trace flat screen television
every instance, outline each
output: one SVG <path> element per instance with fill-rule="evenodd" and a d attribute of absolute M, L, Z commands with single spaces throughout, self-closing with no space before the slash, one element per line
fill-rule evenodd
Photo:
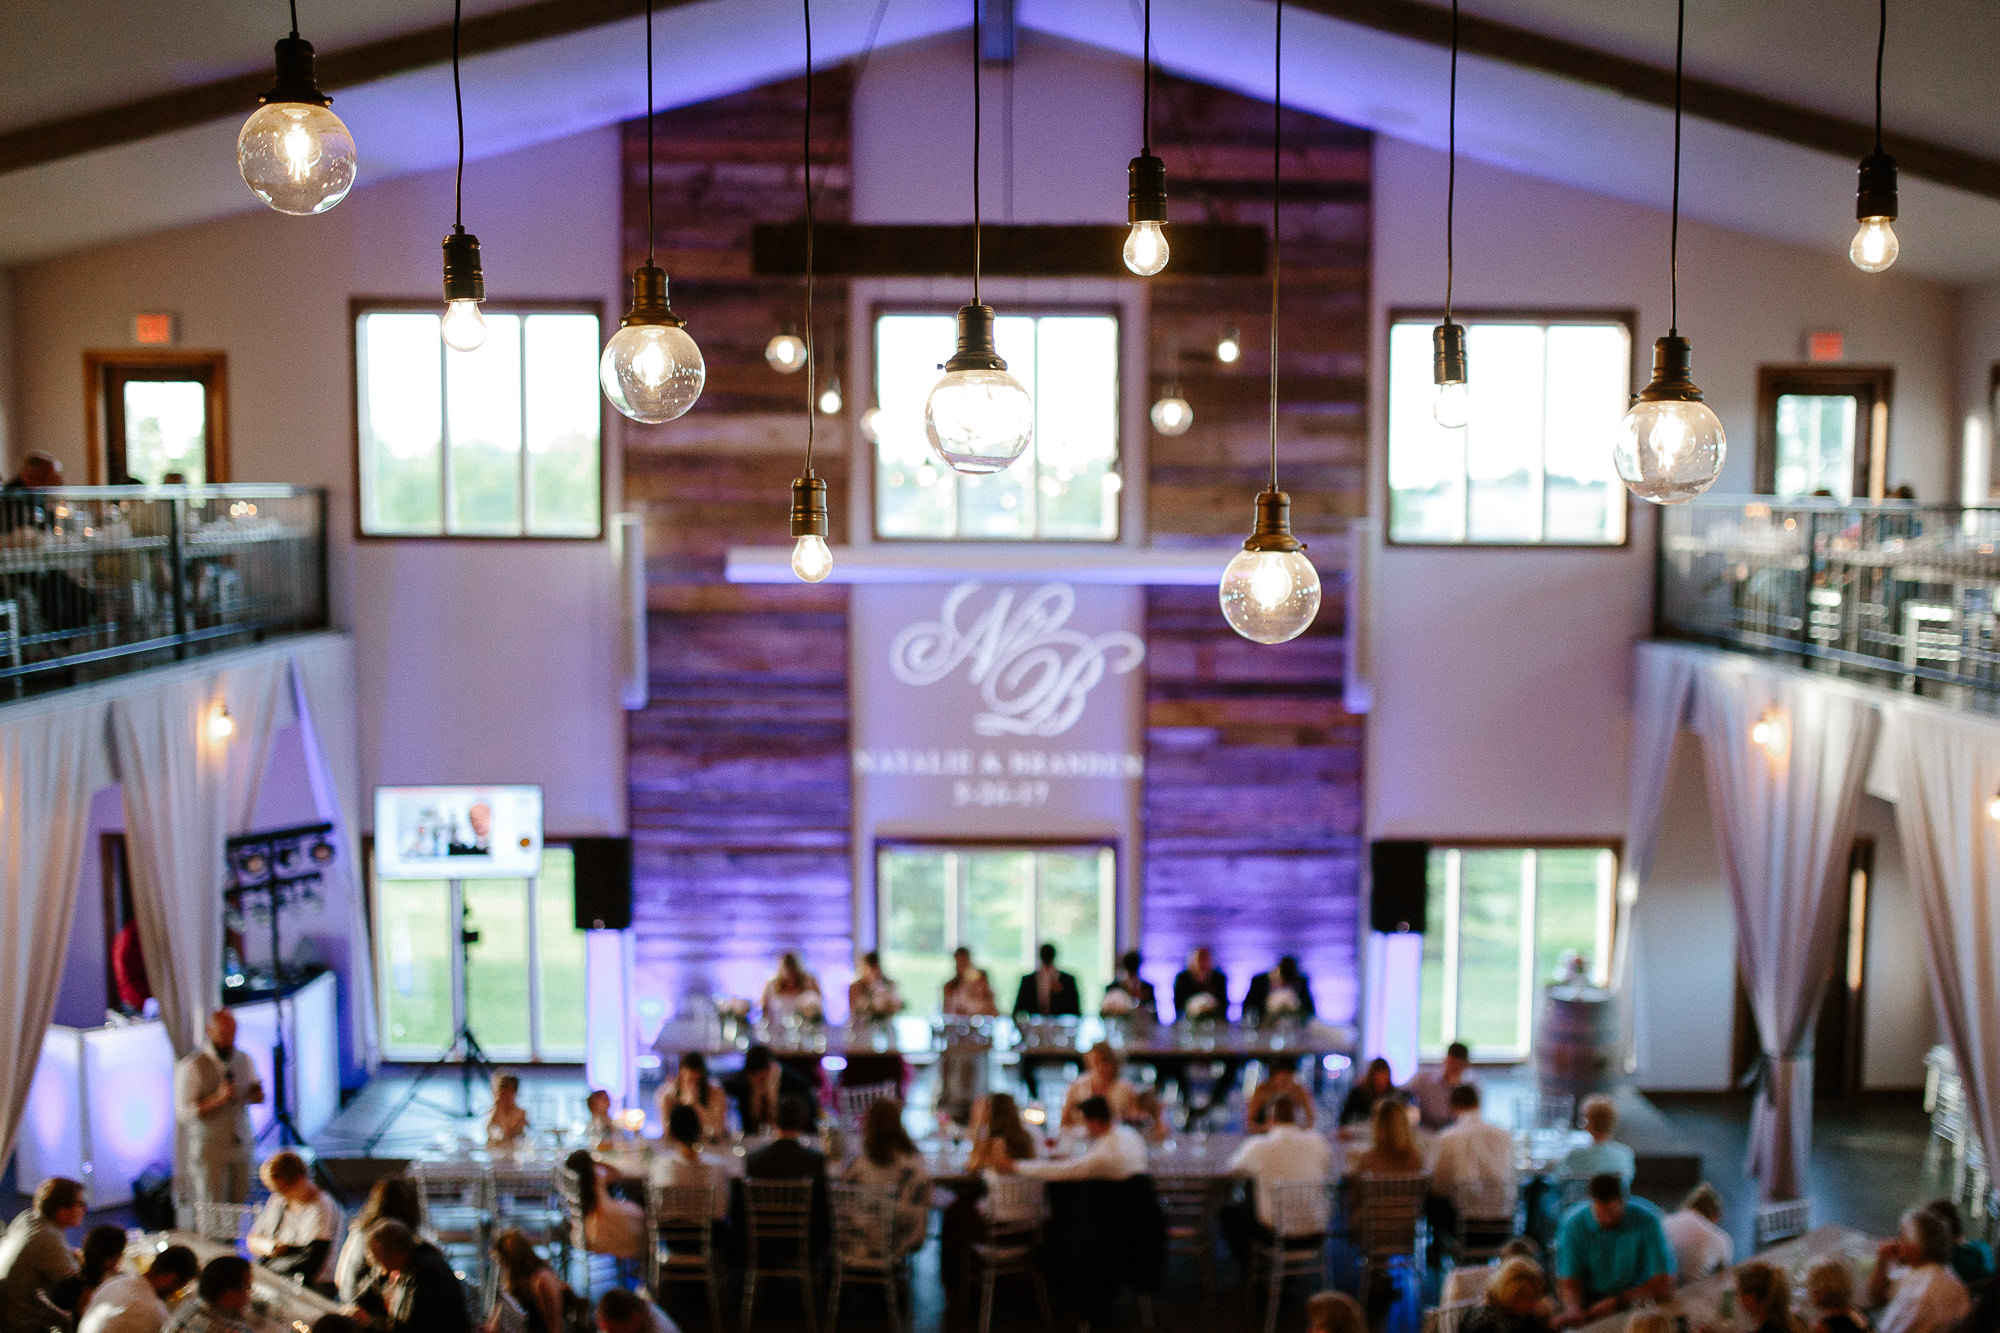
<path fill-rule="evenodd" d="M 386 879 L 526 878 L 540 875 L 543 837 L 541 788 L 528 785 L 380 787 L 375 794 L 375 863 L 377 876 Z"/>

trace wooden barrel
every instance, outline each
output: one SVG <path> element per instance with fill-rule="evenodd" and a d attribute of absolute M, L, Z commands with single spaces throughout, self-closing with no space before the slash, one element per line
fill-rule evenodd
<path fill-rule="evenodd" d="M 1547 987 L 1535 1038 L 1535 1052 L 1538 1078 L 1545 1092 L 1578 1096 L 1609 1089 L 1619 1080 L 1622 1069 L 1617 1005 L 1609 991 L 1588 985 L 1561 983 Z"/>

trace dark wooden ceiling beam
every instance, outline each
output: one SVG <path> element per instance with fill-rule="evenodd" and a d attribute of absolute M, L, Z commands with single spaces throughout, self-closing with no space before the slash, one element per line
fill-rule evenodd
<path fill-rule="evenodd" d="M 972 270 L 973 228 L 968 224 L 929 225 L 818 223 L 814 230 L 814 271 L 822 277 L 857 278 L 969 276 Z M 1070 225 L 986 224 L 981 231 L 981 269 L 987 277 L 1130 277 L 1121 257 L 1126 225 Z M 1180 223 L 1169 225 L 1174 277 L 1258 277 L 1265 271 L 1268 234 L 1261 225 Z M 802 276 L 805 256 L 803 223 L 757 224 L 751 232 L 752 272 L 758 277 Z"/>
<path fill-rule="evenodd" d="M 1674 70 L 1475 15 L 1460 15 L 1460 48 L 1462 52 L 1604 89 L 1669 110 L 1674 106 Z M 1683 81 L 1684 109 L 1688 115 L 1770 139 L 1857 160 L 1874 147 L 1873 126 L 1690 75 Z M 1292 0 L 1297 6 L 1320 15 L 1448 50 L 1452 39 L 1449 9 L 1416 0 Z M 1914 136 L 1885 132 L 1882 140 L 1903 173 L 1990 198 L 2000 199 L 2000 161 Z"/>

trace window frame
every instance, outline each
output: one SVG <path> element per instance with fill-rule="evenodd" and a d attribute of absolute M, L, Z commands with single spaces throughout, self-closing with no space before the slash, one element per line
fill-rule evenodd
<path fill-rule="evenodd" d="M 1626 505 L 1619 542 L 1555 540 L 1539 541 L 1414 541 L 1395 538 L 1391 521 L 1393 498 L 1390 476 L 1389 350 L 1394 328 L 1401 323 L 1441 324 L 1445 316 L 1442 307 L 1389 307 L 1382 339 L 1383 384 L 1381 473 L 1379 500 L 1384 545 L 1414 550 L 1517 551 L 1623 551 L 1631 547 L 1634 524 L 1632 499 L 1621 485 L 1620 502 Z M 1511 324 L 1538 325 L 1622 324 L 1627 332 L 1631 363 L 1628 367 L 1628 396 L 1643 382 L 1637 312 L 1631 308 L 1455 307 L 1451 315 L 1458 324 Z M 1613 446 L 1608 436 L 1604 447 L 1608 453 Z"/>
<path fill-rule="evenodd" d="M 1784 395 L 1853 396 L 1857 401 L 1854 471 L 1851 479 L 1852 503 L 1879 503 L 1886 493 L 1890 411 L 1893 405 L 1894 366 L 1821 363 L 1817 364 L 1759 364 L 1757 379 L 1757 413 L 1755 443 L 1755 492 L 1761 495 L 1775 495 L 1775 474 L 1777 463 L 1777 401 Z"/>
<path fill-rule="evenodd" d="M 601 543 L 608 539 L 611 496 L 607 431 L 610 424 L 608 405 L 593 375 L 599 414 L 599 476 L 597 530 L 595 534 L 533 534 L 375 533 L 365 532 L 361 432 L 359 318 L 372 313 L 442 313 L 442 299 L 432 298 L 354 296 L 350 299 L 347 332 L 350 372 L 348 400 L 351 412 L 350 444 L 353 490 L 353 535 L 358 542 L 551 543 Z M 488 314 L 519 315 L 562 313 L 594 315 L 598 321 L 600 354 L 606 337 L 605 303 L 596 298 L 488 300 L 481 309 Z"/>
<path fill-rule="evenodd" d="M 125 463 L 123 384 L 132 381 L 188 381 L 202 384 L 205 401 L 204 484 L 224 484 L 230 481 L 227 352 L 155 347 L 84 351 L 86 433 L 88 442 L 87 477 L 89 485 L 121 484 L 127 474 Z"/>
<path fill-rule="evenodd" d="M 934 545 L 941 548 L 1018 547 L 1102 549 L 1128 544 L 1124 490 L 1133 484 L 1129 460 L 1126 390 L 1128 320 L 1131 314 L 1125 305 L 1113 300 L 1010 299 L 994 313 L 999 317 L 1105 316 L 1113 320 L 1115 332 L 1114 406 L 1113 417 L 1116 433 L 1115 467 L 1122 480 L 1119 502 L 1113 505 L 1114 522 L 1111 534 L 1096 538 L 1022 536 L 908 536 L 883 534 L 880 524 L 879 448 L 856 428 L 855 441 L 866 448 L 869 541 L 898 546 Z M 877 337 L 881 316 L 902 314 L 955 316 L 959 305 L 913 296 L 875 299 L 866 305 L 867 379 L 857 414 L 878 406 L 879 363 Z"/>
<path fill-rule="evenodd" d="M 1609 985 L 1619 938 L 1618 884 L 1626 866 L 1622 837 L 1484 837 L 1436 837 L 1424 839 L 1430 852 L 1548 851 L 1581 850 L 1610 852 L 1612 859 L 1609 900 L 1601 956 L 1592 960 L 1591 985 Z M 1456 979 L 1440 990 L 1441 1040 L 1437 1047 L 1424 1046 L 1421 1037 L 1421 999 L 1423 983 L 1420 963 L 1418 986 L 1419 1004 L 1419 1059 L 1441 1058 L 1444 1047 L 1457 1038 L 1455 1008 L 1443 1004 L 1444 998 L 1456 992 Z M 1475 1051 L 1475 1062 L 1516 1064 L 1533 1058 L 1539 1006 L 1531 1003 L 1525 1013 L 1530 1035 L 1526 1049 L 1518 1054 L 1482 1055 Z M 1531 997 L 1538 995 L 1544 983 L 1531 971 L 1524 977 Z M 1444 953 L 1445 941 L 1440 940 L 1440 953 Z M 1539 925 L 1539 902 L 1535 922 Z M 1427 899 L 1430 892 L 1427 877 L 1426 888 Z M 1450 1022 L 1441 1021 L 1449 1013 Z"/>

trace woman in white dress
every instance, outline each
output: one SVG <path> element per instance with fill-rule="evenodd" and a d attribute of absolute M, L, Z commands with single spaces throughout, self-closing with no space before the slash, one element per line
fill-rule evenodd
<path fill-rule="evenodd" d="M 824 1015 L 824 1005 L 819 979 L 807 970 L 796 952 L 788 950 L 781 955 L 776 973 L 762 989 L 761 1008 L 765 1022 L 773 1028 L 786 1025 L 788 1021 L 800 1018 L 816 1021 Z"/>

